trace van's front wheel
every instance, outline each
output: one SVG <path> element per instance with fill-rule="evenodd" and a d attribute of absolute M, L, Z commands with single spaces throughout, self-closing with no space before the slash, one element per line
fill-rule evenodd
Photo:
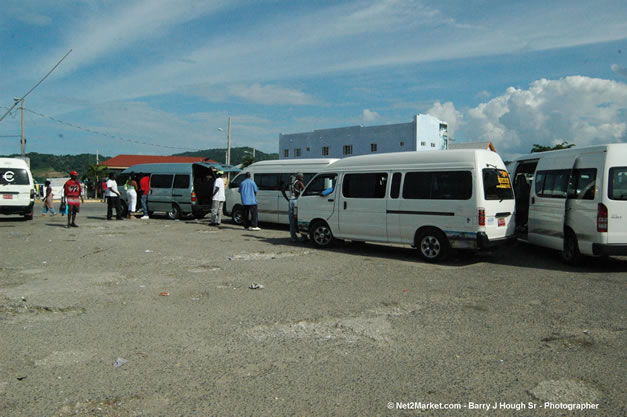
<path fill-rule="evenodd" d="M 310 238 L 314 243 L 317 246 L 322 248 L 331 246 L 334 240 L 333 235 L 329 227 L 326 222 L 322 221 L 316 221 L 310 228 L 309 232 Z"/>
<path fill-rule="evenodd" d="M 417 235 L 416 242 L 416 246 L 421 257 L 428 262 L 439 262 L 444 260 L 449 255 L 450 247 L 448 240 L 442 232 L 436 229 L 427 229 L 422 231 Z"/>
<path fill-rule="evenodd" d="M 171 209 L 167 212 L 167 215 L 170 219 L 175 220 L 180 218 L 181 214 L 181 212 L 179 206 L 176 204 L 172 204 L 172 205 Z"/>
<path fill-rule="evenodd" d="M 244 211 L 242 207 L 240 206 L 235 206 L 232 213 L 232 218 L 233 222 L 237 225 L 242 225 L 244 222 Z"/>

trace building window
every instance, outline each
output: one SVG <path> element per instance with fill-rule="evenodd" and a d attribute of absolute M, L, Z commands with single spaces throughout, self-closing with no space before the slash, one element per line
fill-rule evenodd
<path fill-rule="evenodd" d="M 329 154 L 329 147 L 327 146 L 323 146 L 322 149 L 321 154 L 324 156 L 328 156 Z"/>
<path fill-rule="evenodd" d="M 309 152 L 310 152 L 310 147 L 306 147 L 306 151 Z"/>
<path fill-rule="evenodd" d="M 353 151 L 352 150 L 352 145 L 344 145 L 343 148 L 343 155 L 352 155 Z"/>
<path fill-rule="evenodd" d="M 288 158 L 289 156 L 289 149 L 284 149 L 283 154 L 284 158 Z"/>
<path fill-rule="evenodd" d="M 434 148 L 436 147 L 436 144 L 435 143 L 431 143 L 431 147 Z"/>
<path fill-rule="evenodd" d="M 371 144 L 371 152 L 377 152 L 377 145 L 378 144 L 375 143 Z"/>
<path fill-rule="evenodd" d="M 424 141 L 422 141 L 421 144 L 421 146 L 424 146 L 422 147 L 426 146 L 426 142 Z"/>
<path fill-rule="evenodd" d="M 294 157 L 300 157 L 301 155 L 301 148 L 295 148 L 294 151 Z"/>
<path fill-rule="evenodd" d="M 401 147 L 403 147 L 405 143 L 403 142 L 405 141 L 401 141 L 400 144 Z"/>

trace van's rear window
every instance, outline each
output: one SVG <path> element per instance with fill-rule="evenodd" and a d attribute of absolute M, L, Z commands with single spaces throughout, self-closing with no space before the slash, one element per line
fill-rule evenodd
<path fill-rule="evenodd" d="M 609 180 L 609 184 L 608 197 L 613 200 L 627 200 L 627 167 L 617 167 L 610 169 Z"/>
<path fill-rule="evenodd" d="M 507 171 L 494 168 L 483 168 L 483 177 L 484 195 L 486 200 L 499 200 L 514 199 L 514 196 L 509 175 Z"/>
<path fill-rule="evenodd" d="M 27 170 L 23 169 L 11 168 L 0 168 L 0 184 L 5 185 L 29 185 L 30 183 L 28 174 Z"/>

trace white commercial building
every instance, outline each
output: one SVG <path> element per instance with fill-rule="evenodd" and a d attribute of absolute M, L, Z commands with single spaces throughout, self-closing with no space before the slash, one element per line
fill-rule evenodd
<path fill-rule="evenodd" d="M 423 151 L 447 149 L 448 143 L 448 128 L 446 123 L 432 116 L 420 114 L 415 116 L 413 122 L 405 123 L 365 127 L 357 126 L 317 130 L 310 132 L 287 134 L 279 134 L 279 153 L 280 159 L 319 158 L 342 158 L 357 155 L 409 151 Z"/>

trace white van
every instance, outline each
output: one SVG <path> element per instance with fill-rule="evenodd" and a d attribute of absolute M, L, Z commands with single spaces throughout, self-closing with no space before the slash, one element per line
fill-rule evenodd
<path fill-rule="evenodd" d="M 32 220 L 33 216 L 33 209 L 35 198 L 35 192 L 33 179 L 29 168 L 25 160 L 16 158 L 0 158 L 0 214 L 10 215 L 14 214 L 23 215 L 26 220 Z"/>
<path fill-rule="evenodd" d="M 250 172 L 252 178 L 260 189 L 256 196 L 258 204 L 258 221 L 263 222 L 289 224 L 288 213 L 288 204 L 281 192 L 284 186 L 290 182 L 290 177 L 296 173 L 303 173 L 305 185 L 317 173 L 339 159 L 321 159 L 277 160 L 261 161 L 248 166 L 229 182 L 226 191 L 226 200 L 224 208 L 225 214 L 231 217 L 236 224 L 243 224 L 243 209 L 239 192 L 239 185 L 246 177 L 246 173 Z"/>
<path fill-rule="evenodd" d="M 561 250 L 563 260 L 569 263 L 577 263 L 581 258 L 581 254 L 594 256 L 627 255 L 627 144 L 611 144 L 530 154 L 519 157 L 509 165 L 517 200 L 516 221 L 519 239 L 536 245 Z"/>
<path fill-rule="evenodd" d="M 479 149 L 392 153 L 350 157 L 336 162 L 312 179 L 297 202 L 299 230 L 308 234 L 318 247 L 330 246 L 334 238 L 353 240 L 410 244 L 418 248 L 421 256 L 428 261 L 441 261 L 448 255 L 450 249 L 483 249 L 505 242 L 514 236 L 513 214 L 515 205 L 513 192 L 507 171 L 499 155 L 491 151 Z"/>

